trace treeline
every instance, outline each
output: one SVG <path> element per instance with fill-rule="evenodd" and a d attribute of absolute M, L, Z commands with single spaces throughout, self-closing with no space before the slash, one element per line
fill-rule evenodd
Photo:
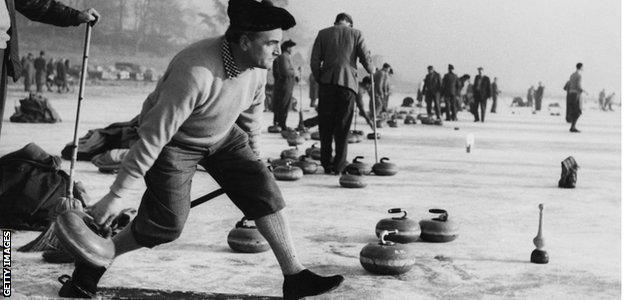
<path fill-rule="evenodd" d="M 115 52 L 131 54 L 141 52 L 153 53 L 157 55 L 164 55 L 178 50 L 180 46 L 201 38 L 215 35 L 221 32 L 227 26 L 228 20 L 226 12 L 227 6 L 226 0 L 205 1 L 199 4 L 183 0 L 73 0 L 60 0 L 65 4 L 80 10 L 92 7 L 98 10 L 103 17 L 101 21 L 93 30 L 93 43 Z M 31 21 L 18 14 L 17 20 L 21 36 L 25 36 L 46 46 L 59 47 L 77 46 L 58 42 L 58 41 L 75 39 L 78 30 L 82 32 L 80 28 L 61 28 Z M 55 40 L 50 46 L 45 40 Z"/>

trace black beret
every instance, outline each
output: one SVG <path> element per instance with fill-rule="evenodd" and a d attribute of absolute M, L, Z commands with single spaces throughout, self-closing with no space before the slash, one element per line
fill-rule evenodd
<path fill-rule="evenodd" d="M 453 70 L 454 68 L 455 67 L 451 64 L 449 64 L 448 66 L 448 70 L 449 69 Z"/>
<path fill-rule="evenodd" d="M 427 67 L 428 70 L 432 70 L 433 69 L 433 65 L 432 67 L 431 65 Z"/>
<path fill-rule="evenodd" d="M 296 23 L 294 18 L 289 12 L 282 8 L 276 7 L 268 0 L 264 0 L 260 2 L 253 0 L 229 0 L 227 12 L 230 22 L 230 27 L 239 30 L 256 32 L 263 31 L 267 31 L 279 28 L 286 30 L 292 28 Z"/>

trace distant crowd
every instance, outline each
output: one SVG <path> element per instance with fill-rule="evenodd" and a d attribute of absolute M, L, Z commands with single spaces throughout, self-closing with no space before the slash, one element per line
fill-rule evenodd
<path fill-rule="evenodd" d="M 35 58 L 33 54 L 29 53 L 21 59 L 22 71 L 24 79 L 24 91 L 42 93 L 45 91 L 52 92 L 55 85 L 58 93 L 70 92 L 69 83 L 70 79 L 69 72 L 71 67 L 69 59 L 59 58 L 55 60 L 52 58 L 47 58 L 44 51 L 41 51 L 38 57 Z"/>

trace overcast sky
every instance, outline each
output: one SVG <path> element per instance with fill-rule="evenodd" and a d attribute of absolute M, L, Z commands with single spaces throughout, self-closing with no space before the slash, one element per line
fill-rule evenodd
<path fill-rule="evenodd" d="M 603 88 L 620 92 L 620 31 L 621 5 L 619 0 L 484 0 L 459 1 L 443 0 L 432 1 L 410 0 L 317 0 L 311 1 L 291 0 L 287 8 L 302 25 L 316 31 L 332 24 L 336 14 L 343 11 L 352 15 L 355 27 L 363 31 L 368 45 L 374 53 L 383 55 L 403 79 L 415 81 L 425 76 L 427 65 L 433 65 L 441 74 L 445 73 L 448 63 L 454 64 L 456 73 L 475 74 L 477 66 L 483 66 L 487 75 L 498 77 L 502 89 L 508 91 L 525 91 L 532 84 L 543 81 L 548 92 L 563 92 L 562 88 L 577 62 L 583 62 L 585 66 L 583 81 L 586 88 L 591 94 L 596 94 Z"/>

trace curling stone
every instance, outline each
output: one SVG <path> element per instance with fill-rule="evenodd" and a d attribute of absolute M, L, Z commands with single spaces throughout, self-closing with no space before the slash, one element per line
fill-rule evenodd
<path fill-rule="evenodd" d="M 310 156 L 312 159 L 316 160 L 320 160 L 321 155 L 320 148 L 316 147 L 317 143 L 314 143 L 310 148 L 306 149 L 306 155 Z"/>
<path fill-rule="evenodd" d="M 407 115 L 404 120 L 404 124 L 409 125 L 416 124 L 417 122 L 415 118 L 411 115 Z"/>
<path fill-rule="evenodd" d="M 379 176 L 390 176 L 395 175 L 398 171 L 398 169 L 395 164 L 387 162 L 390 159 L 386 157 L 382 157 L 384 158 L 381 158 L 379 163 L 374 164 L 372 168 L 373 173 L 374 173 Z"/>
<path fill-rule="evenodd" d="M 407 272 L 412 268 L 415 263 L 415 257 L 411 254 L 407 245 L 403 244 L 397 244 L 385 240 L 389 234 L 396 234 L 398 230 L 388 231 L 385 230 L 380 233 L 380 241 L 377 243 L 369 243 L 360 251 L 360 262 L 364 269 L 372 273 L 383 275 L 399 275 Z"/>
<path fill-rule="evenodd" d="M 347 135 L 347 142 L 350 143 L 357 143 L 361 142 L 361 137 L 353 132 L 354 131 L 349 131 Z"/>
<path fill-rule="evenodd" d="M 376 127 L 379 128 L 383 128 L 383 120 L 381 119 L 377 119 L 376 122 Z"/>
<path fill-rule="evenodd" d="M 309 140 L 311 139 L 311 135 L 308 129 L 304 127 L 305 128 L 301 128 L 297 129 L 297 131 L 301 137 L 302 136 L 305 140 Z"/>
<path fill-rule="evenodd" d="M 371 133 L 367 134 L 367 139 L 372 140 L 376 139 L 375 138 L 375 134 L 374 133 Z M 380 133 L 377 133 L 377 139 L 380 139 L 381 138 Z"/>
<path fill-rule="evenodd" d="M 297 134 L 287 138 L 288 145 L 291 146 L 295 146 L 303 144 L 305 142 L 305 138 L 298 134 Z"/>
<path fill-rule="evenodd" d="M 288 139 L 297 135 L 298 135 L 297 131 L 296 131 L 292 129 L 288 128 L 281 131 L 281 135 L 284 139 Z"/>
<path fill-rule="evenodd" d="M 387 121 L 388 126 L 392 128 L 397 128 L 398 126 L 398 122 L 394 118 L 392 119 Z"/>
<path fill-rule="evenodd" d="M 270 247 L 268 243 L 258 230 L 256 226 L 250 224 L 244 216 L 228 234 L 227 241 L 230 248 L 236 252 L 251 253 L 255 253 L 264 252 L 270 249 Z"/>
<path fill-rule="evenodd" d="M 282 166 L 275 167 L 273 170 L 273 173 L 276 180 L 287 181 L 295 181 L 301 179 L 303 176 L 303 171 L 300 167 L 292 166 L 290 162 L 287 162 L 286 165 Z"/>
<path fill-rule="evenodd" d="M 420 229 L 418 223 L 411 219 L 407 218 L 407 211 L 400 208 L 393 208 L 388 210 L 388 213 L 394 214 L 395 213 L 403 213 L 403 216 L 399 217 L 386 218 L 379 221 L 375 228 L 375 232 L 378 238 L 383 230 L 397 230 L 397 234 L 390 235 L 385 239 L 387 240 L 400 243 L 407 243 L 416 242 L 419 238 Z"/>
<path fill-rule="evenodd" d="M 339 183 L 342 187 L 349 188 L 364 188 L 368 184 L 364 180 L 363 176 L 359 172 L 357 168 L 348 166 L 343 170 L 343 173 L 339 179 Z"/>
<path fill-rule="evenodd" d="M 312 161 L 310 157 L 308 156 L 304 155 L 300 156 L 299 160 L 291 164 L 294 166 L 301 168 L 303 172 L 303 174 L 314 174 L 316 173 L 318 169 L 318 165 L 316 162 Z"/>
<path fill-rule="evenodd" d="M 77 260 L 96 267 L 108 267 L 112 262 L 115 255 L 115 247 L 111 238 L 105 235 L 106 230 L 95 223 L 92 217 L 83 211 L 73 210 L 69 210 L 57 217 L 53 227 L 64 249 L 71 253 Z"/>
<path fill-rule="evenodd" d="M 280 159 L 272 159 L 270 158 L 266 161 L 268 162 L 270 166 L 274 167 L 283 166 L 287 165 L 288 163 L 292 163 L 296 160 L 288 158 Z"/>
<path fill-rule="evenodd" d="M 268 128 L 268 132 L 271 133 L 280 133 L 282 130 L 283 129 L 279 126 L 275 124 L 276 125 L 269 126 Z"/>
<path fill-rule="evenodd" d="M 311 134 L 311 139 L 314 140 L 320 140 L 320 133 L 317 131 L 313 132 Z"/>
<path fill-rule="evenodd" d="M 456 239 L 458 235 L 458 227 L 456 223 L 451 220 L 448 220 L 448 214 L 445 210 L 441 209 L 430 209 L 429 212 L 435 214 L 440 214 L 437 218 L 429 219 L 424 219 L 419 222 L 421 230 L 420 236 L 422 240 L 429 242 L 448 242 L 452 241 Z"/>
<path fill-rule="evenodd" d="M 362 156 L 357 156 L 353 159 L 352 163 L 347 166 L 349 168 L 353 167 L 354 168 L 358 169 L 359 174 L 366 175 L 370 173 L 371 169 L 370 165 L 360 161 L 358 160 L 365 158 Z"/>
<path fill-rule="evenodd" d="M 538 208 L 540 211 L 539 224 L 537 236 L 533 240 L 533 242 L 536 247 L 531 253 L 530 262 L 538 264 L 545 264 L 549 262 L 549 257 L 547 252 L 543 249 L 545 245 L 545 240 L 542 235 L 542 224 L 543 204 L 539 204 Z"/>
<path fill-rule="evenodd" d="M 282 159 L 289 158 L 294 160 L 298 159 L 299 155 L 300 155 L 299 151 L 297 147 L 293 148 L 290 148 L 285 150 L 281 152 L 280 157 Z"/>

